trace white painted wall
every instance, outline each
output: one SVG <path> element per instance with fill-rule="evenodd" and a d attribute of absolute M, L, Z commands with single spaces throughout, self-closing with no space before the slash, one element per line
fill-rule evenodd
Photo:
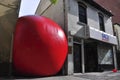
<path fill-rule="evenodd" d="M 83 28 L 76 23 L 79 22 L 78 7 L 78 2 L 75 0 L 69 0 L 69 4 L 68 15 L 68 29 L 71 33 L 73 35 L 77 35 L 75 34 L 79 32 L 77 31 L 81 31 L 79 30 Z M 86 4 L 87 6 L 87 22 L 88 24 L 87 25 L 94 28 L 99 30 L 100 29 L 99 24 L 99 19 L 98 14 L 100 11 L 88 4 Z M 113 31 L 111 18 L 106 15 L 104 15 L 105 30 L 106 33 L 113 35 Z"/>
<path fill-rule="evenodd" d="M 72 35 L 76 34 L 76 33 L 79 29 L 79 27 L 77 27 L 77 22 L 79 22 L 78 13 L 78 5 L 75 0 L 69 0 L 69 1 L 68 5 L 69 3 L 68 10 L 68 32 L 69 30 Z"/>
<path fill-rule="evenodd" d="M 68 51 L 68 75 L 72 75 L 74 73 L 74 69 L 73 58 L 73 37 L 72 36 L 68 36 L 69 41 L 68 42 L 68 46 L 71 47 L 71 51 L 72 52 Z"/>
<path fill-rule="evenodd" d="M 63 0 L 59 0 L 57 4 L 53 5 L 49 8 L 46 10 L 44 14 L 42 14 L 44 16 L 46 16 L 52 19 L 58 23 L 63 29 L 68 26 L 68 31 L 72 34 L 70 35 L 75 35 L 79 37 L 83 37 L 85 34 L 84 29 L 85 31 L 84 26 L 85 25 L 82 25 L 78 24 L 79 20 L 78 9 L 78 4 L 77 0 L 68 0 L 68 3 L 65 5 L 69 5 L 67 6 L 68 10 L 67 17 L 64 17 L 65 13 L 64 12 L 64 2 Z M 101 12 L 92 6 L 88 4 L 86 4 L 87 6 L 87 20 L 88 26 L 92 27 L 99 30 L 100 29 L 99 26 L 99 20 L 98 13 Z M 113 35 L 113 30 L 112 25 L 111 18 L 107 17 L 109 16 L 104 15 L 104 17 L 105 29 L 106 33 Z M 41 15 L 42 11 L 44 10 L 50 5 L 50 1 L 46 0 L 41 0 L 41 2 L 36 12 L 36 14 Z M 69 21 L 66 21 L 66 24 L 64 20 L 65 20 L 65 19 Z"/>
<path fill-rule="evenodd" d="M 40 5 L 39 5 L 37 10 L 36 13 L 38 15 L 45 16 L 53 20 L 58 24 L 64 29 L 64 7 L 63 0 L 58 0 L 58 1 L 54 6 L 54 4 L 51 6 L 50 6 L 51 4 L 49 0 L 41 0 Z M 48 9 L 46 9 L 49 5 L 50 7 Z M 45 11 L 44 13 L 42 12 Z M 42 13 L 44 14 L 41 14 Z"/>
<path fill-rule="evenodd" d="M 117 50 L 120 51 L 120 25 L 116 24 L 117 25 L 114 25 L 115 34 L 117 37 L 118 45 L 117 46 Z"/>
<path fill-rule="evenodd" d="M 52 19 L 58 23 L 63 28 L 68 26 L 68 31 L 72 34 L 70 35 L 75 35 L 79 37 L 83 37 L 85 35 L 84 28 L 85 30 L 85 26 L 83 25 L 78 24 L 79 20 L 78 9 L 78 5 L 77 0 L 65 0 L 65 1 L 69 3 L 65 3 L 67 6 L 65 10 L 68 11 L 66 15 L 64 12 L 64 0 L 57 0 L 60 1 L 57 4 L 53 5 L 48 9 L 47 9 L 43 15 L 44 16 L 46 16 Z M 94 28 L 99 29 L 99 22 L 98 13 L 99 11 L 89 5 L 88 6 L 87 11 L 87 15 L 88 19 L 87 17 L 88 24 L 89 26 Z M 47 0 L 41 0 L 41 2 L 40 6 L 39 6 L 37 11 L 36 14 L 41 15 L 42 11 L 46 9 L 45 8 L 50 5 L 50 2 Z M 68 74 L 73 74 L 73 68 L 74 70 L 73 61 L 73 52 L 72 54 L 68 54 Z M 112 25 L 111 20 L 110 20 L 106 18 L 105 19 L 105 27 L 107 26 L 109 27 L 105 28 L 109 30 L 106 30 L 107 33 L 114 34 L 110 32 L 112 32 Z M 109 28 L 110 26 L 111 28 Z M 67 21 L 64 21 L 65 20 Z M 67 26 L 64 26 L 65 25 Z"/>
<path fill-rule="evenodd" d="M 90 27 L 94 27 L 95 29 L 99 29 L 99 20 L 98 13 L 95 8 L 93 8 L 90 6 L 88 6 L 87 9 L 87 18 L 88 24 Z"/>
<path fill-rule="evenodd" d="M 105 16 L 104 18 L 105 28 L 106 33 L 113 35 L 113 27 L 112 22 L 112 18 L 110 17 Z"/>
<path fill-rule="evenodd" d="M 74 0 L 69 0 L 69 1 L 68 5 L 69 3 L 68 11 L 68 30 L 71 35 L 74 35 L 78 37 L 84 37 L 85 33 L 84 31 L 85 27 L 84 25 L 80 25 L 78 24 L 79 20 L 79 19 L 78 15 L 79 17 L 78 10 L 78 3 Z"/>

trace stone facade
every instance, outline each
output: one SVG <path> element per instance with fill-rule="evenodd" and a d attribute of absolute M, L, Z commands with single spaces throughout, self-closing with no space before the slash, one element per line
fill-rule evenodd
<path fill-rule="evenodd" d="M 92 54 L 91 48 L 91 47 L 96 48 L 93 52 L 97 55 L 102 55 L 102 58 L 99 56 L 96 60 L 102 61 L 103 59 L 106 55 L 107 54 L 113 54 L 111 58 L 111 55 L 106 58 L 112 60 L 109 62 L 102 62 L 105 63 L 111 63 L 112 68 L 110 69 L 114 68 L 113 63 L 113 58 L 114 52 L 112 53 L 112 48 L 114 43 L 115 46 L 117 43 L 116 38 L 117 37 L 113 36 L 112 17 L 111 16 L 107 14 L 107 13 L 111 13 L 104 9 L 100 10 L 97 5 L 97 8 L 95 4 L 92 5 L 86 2 L 83 1 L 85 0 L 59 0 L 55 5 L 51 5 L 49 1 L 41 0 L 41 2 L 36 13 L 38 15 L 40 15 L 48 17 L 52 19 L 58 23 L 63 29 L 66 33 L 68 38 L 68 47 L 69 45 L 68 59 L 66 64 L 68 65 L 67 70 L 68 68 L 68 74 L 74 74 L 74 68 L 75 70 L 74 61 L 74 57 L 75 51 L 73 50 L 77 50 L 80 51 L 81 55 L 80 60 L 82 60 L 80 65 L 81 65 L 82 70 L 81 72 L 85 73 L 85 66 L 91 66 L 89 65 L 84 63 L 85 59 L 83 58 L 87 56 L 84 56 L 88 54 Z M 86 9 L 87 15 L 87 25 L 85 24 L 81 24 L 79 21 L 79 10 L 78 3 L 80 2 L 84 3 L 87 7 Z M 100 32 L 99 19 L 98 13 L 102 13 L 104 16 L 104 18 L 105 32 L 101 31 Z M 102 39 L 102 34 L 104 34 L 108 36 L 110 40 L 108 42 L 103 40 Z M 96 65 L 92 65 L 96 67 L 96 71 L 98 70 L 99 64 L 97 61 Z M 76 44 L 76 47 L 78 48 L 82 47 L 79 50 L 74 48 L 75 45 L 73 44 Z M 108 48 L 101 44 L 104 44 L 108 46 L 112 46 L 109 48 Z M 104 54 L 100 53 L 101 50 L 105 50 L 104 51 Z M 85 47 L 88 48 L 89 51 L 86 51 Z M 114 39 L 113 43 L 112 41 L 111 43 L 111 39 Z M 92 71 L 94 69 L 88 69 Z M 88 62 L 89 64 L 89 60 L 87 58 Z M 103 46 L 105 48 L 103 49 L 102 46 Z M 95 43 L 95 45 L 92 44 Z M 90 39 L 92 38 L 93 40 Z M 93 62 L 92 59 L 91 61 Z M 106 13 L 104 12 L 108 12 Z M 99 40 L 98 38 L 99 36 Z M 90 50 L 91 52 L 89 52 Z M 86 46 L 87 45 L 89 46 Z"/>
<path fill-rule="evenodd" d="M 8 76 L 9 67 L 12 61 L 12 40 L 15 26 L 18 16 L 19 6 L 20 0 L 0 0 L 0 75 L 2 75 L 7 74 Z"/>

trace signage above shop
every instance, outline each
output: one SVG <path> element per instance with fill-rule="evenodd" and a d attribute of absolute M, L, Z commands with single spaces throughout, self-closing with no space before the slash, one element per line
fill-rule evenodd
<path fill-rule="evenodd" d="M 102 40 L 105 41 L 109 41 L 109 36 L 103 33 L 102 34 Z"/>
<path fill-rule="evenodd" d="M 98 41 L 106 42 L 112 44 L 117 45 L 117 41 L 116 36 L 109 34 L 105 32 L 99 30 L 92 27 L 91 28 L 90 26 L 89 31 L 90 36 L 89 37 L 93 39 L 100 40 Z"/>

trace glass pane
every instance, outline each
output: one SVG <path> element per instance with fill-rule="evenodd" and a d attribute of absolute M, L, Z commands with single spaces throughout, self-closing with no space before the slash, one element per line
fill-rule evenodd
<path fill-rule="evenodd" d="M 87 24 L 86 13 L 86 8 L 84 8 L 84 7 L 79 5 L 79 21 Z"/>
<path fill-rule="evenodd" d="M 98 57 L 98 63 L 101 64 L 113 64 L 112 49 L 105 47 L 102 48 L 102 46 L 99 51 L 98 55 L 99 59 Z"/>

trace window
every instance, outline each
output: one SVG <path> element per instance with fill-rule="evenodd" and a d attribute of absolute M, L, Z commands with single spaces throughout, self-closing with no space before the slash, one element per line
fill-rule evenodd
<path fill-rule="evenodd" d="M 99 20 L 100 30 L 105 32 L 104 20 L 104 16 L 103 15 L 99 13 Z"/>
<path fill-rule="evenodd" d="M 79 4 L 79 21 L 83 23 L 87 24 L 87 19 L 86 10 L 86 6 L 80 3 Z"/>
<path fill-rule="evenodd" d="M 98 64 L 100 64 L 103 65 L 101 64 L 106 65 L 112 65 L 113 63 L 113 54 L 112 47 L 108 45 L 108 46 L 103 44 L 102 45 L 98 45 L 99 49 L 98 47 Z"/>

